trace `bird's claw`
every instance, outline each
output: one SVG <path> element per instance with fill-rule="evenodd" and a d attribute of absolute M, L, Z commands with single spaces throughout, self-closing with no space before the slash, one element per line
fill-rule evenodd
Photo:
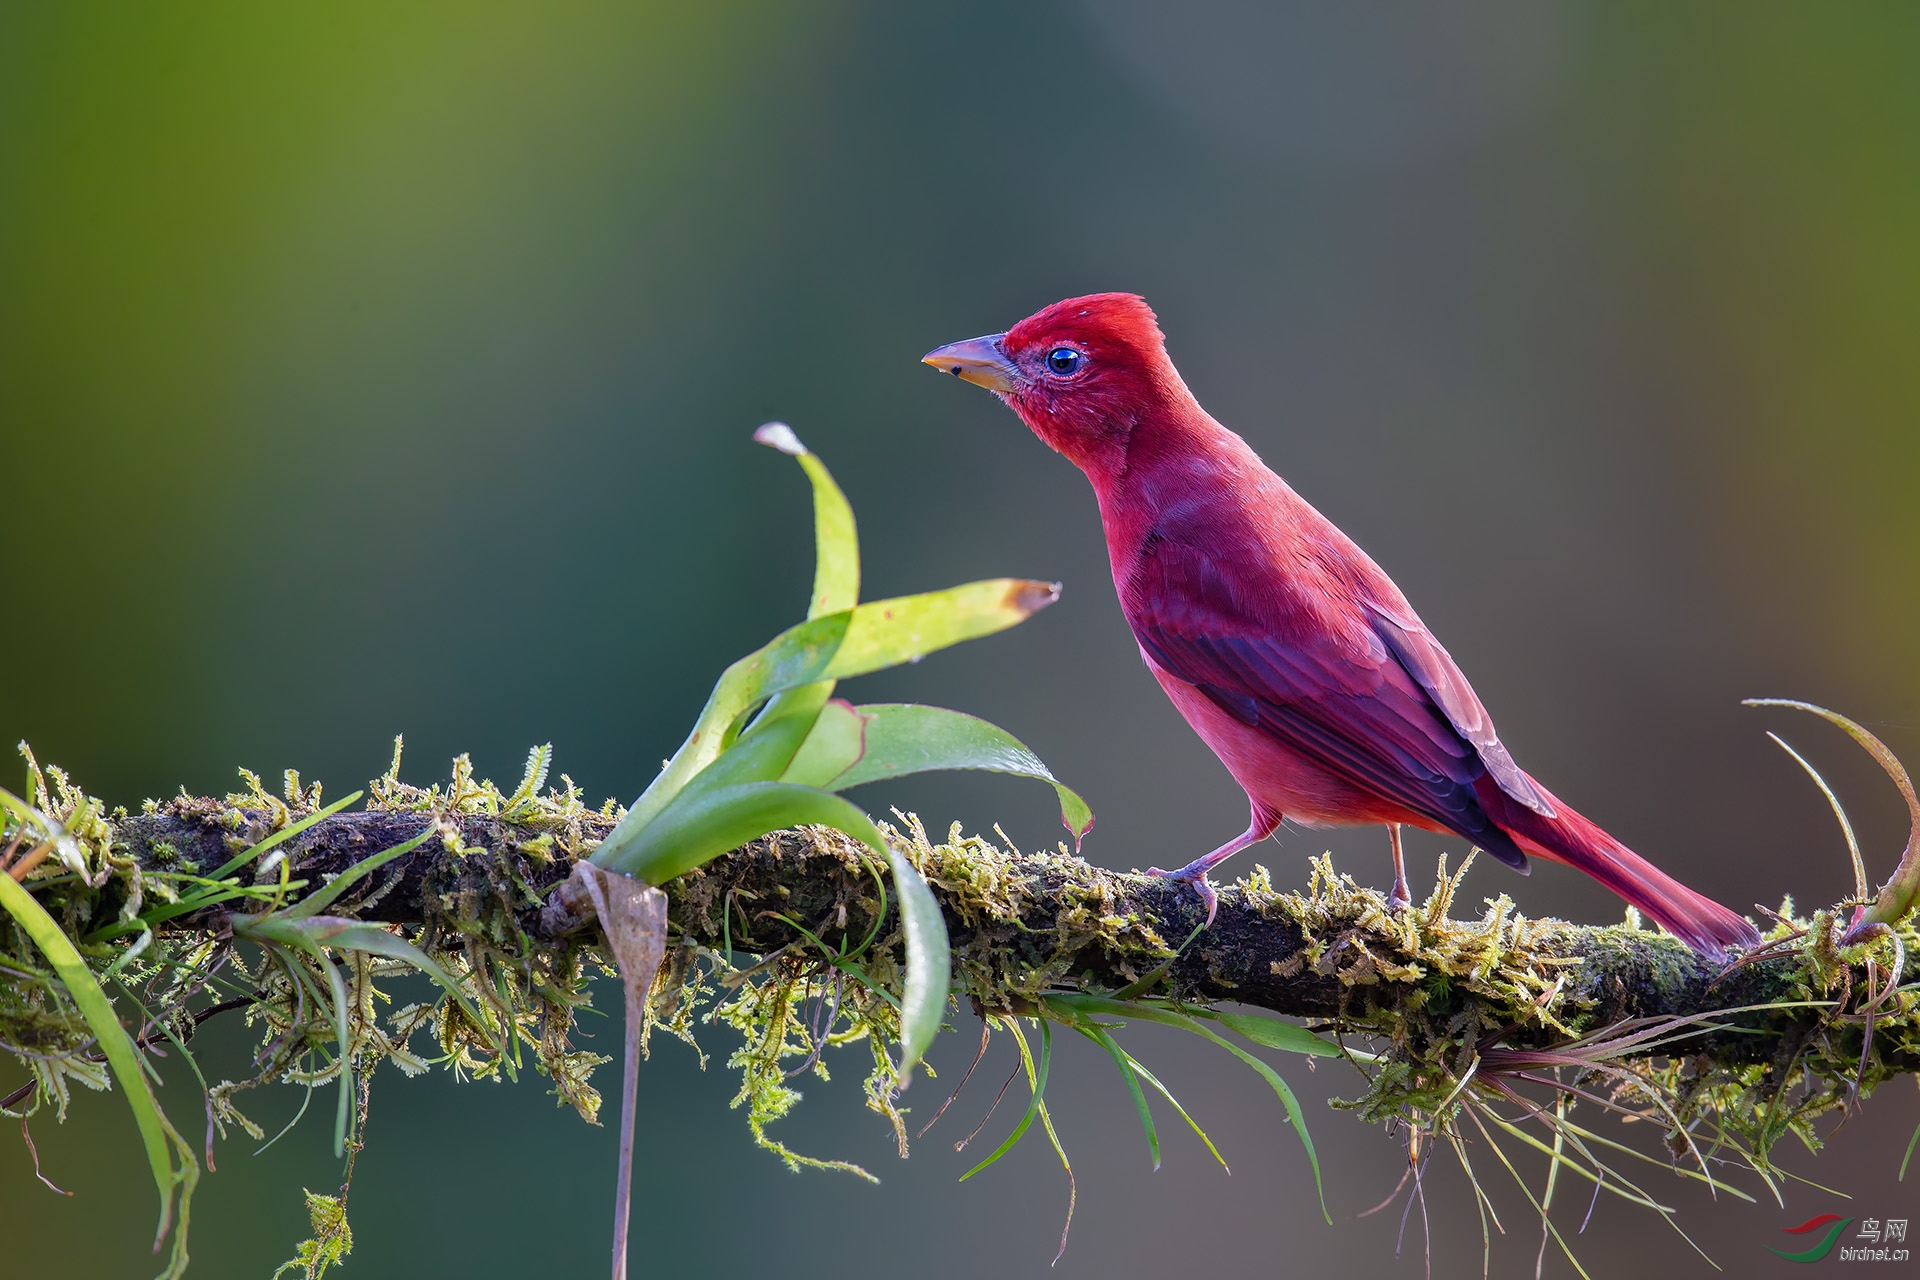
<path fill-rule="evenodd" d="M 1218 903 L 1217 893 L 1211 884 L 1204 869 L 1196 870 L 1191 866 L 1170 872 L 1153 866 L 1148 868 L 1145 874 L 1184 882 L 1192 886 L 1200 898 L 1205 908 L 1205 921 L 1203 927 L 1210 927 L 1214 920 Z"/>

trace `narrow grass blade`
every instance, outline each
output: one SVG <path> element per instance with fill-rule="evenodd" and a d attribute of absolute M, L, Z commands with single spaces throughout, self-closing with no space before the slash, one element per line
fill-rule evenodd
<path fill-rule="evenodd" d="M 203 881 L 206 887 L 175 902 L 166 904 L 144 913 L 137 919 L 115 923 L 89 933 L 84 941 L 91 943 L 106 941 L 142 931 L 167 920 L 247 895 L 241 888 L 220 883 L 280 844 L 355 803 L 364 792 L 355 791 L 326 807 L 268 836 L 234 857 Z"/>
<path fill-rule="evenodd" d="M 281 945 L 291 945 L 311 957 L 328 981 L 334 1016 L 334 1027 L 339 1057 L 339 1076 L 341 1084 L 334 1136 L 334 1153 L 337 1159 L 344 1155 L 346 1132 L 351 1112 L 353 1075 L 351 1064 L 349 994 L 339 969 L 300 925 L 289 925 Z"/>
<path fill-rule="evenodd" d="M 360 799 L 364 792 L 355 791 L 332 804 L 270 835 L 236 856 L 208 877 L 216 881 L 226 878 L 278 845 L 348 807 Z"/>
<path fill-rule="evenodd" d="M 47 958 L 98 1041 L 130 1107 L 139 1130 L 161 1204 L 155 1247 L 156 1251 L 172 1225 L 174 1186 L 182 1184 L 181 1215 L 184 1223 L 189 1199 L 198 1174 L 198 1165 L 162 1113 L 139 1061 L 137 1048 L 113 1012 L 112 1005 L 66 934 L 31 894 L 9 876 L 0 874 L 0 903 Z M 177 1172 L 173 1161 L 176 1151 L 181 1162 Z M 176 1253 L 184 1262 L 184 1250 L 177 1248 Z"/>
<path fill-rule="evenodd" d="M 1042 1036 L 1042 1046 L 1037 1065 L 1032 1067 L 1032 1073 L 1029 1078 L 1032 1094 L 1028 1108 L 1013 1130 L 992 1153 L 961 1176 L 959 1181 L 963 1182 L 993 1164 L 1015 1145 L 1032 1124 L 1044 1095 L 1050 1064 L 1051 1040 L 1047 1020 L 1039 1019 Z M 1020 1045 L 1024 1059 L 1031 1063 L 1026 1043 L 1015 1019 L 1008 1022 Z"/>
<path fill-rule="evenodd" d="M 1069 1180 L 1069 1204 L 1058 1248 L 1051 1265 L 1056 1265 L 1064 1255 L 1077 1202 L 1077 1183 L 1072 1166 L 1051 1119 L 1047 1106 L 1041 1101 L 1037 1109 L 1040 1120 L 1052 1146 Z"/>
<path fill-rule="evenodd" d="M 1231 1173 L 1230 1168 L 1209 1137 L 1166 1087 L 1142 1064 L 1129 1054 L 1125 1054 L 1129 1067 L 1161 1094 L 1191 1128 L 1226 1172 Z"/>
<path fill-rule="evenodd" d="M 297 921 L 281 921 L 287 932 L 282 934 L 270 926 L 259 931 L 261 936 L 283 941 L 295 932 L 306 941 L 320 945 L 381 955 L 407 963 L 431 979 L 451 996 L 475 1027 L 485 1028 L 484 1020 L 453 977 L 439 964 L 413 944 L 378 924 L 337 917 L 316 916 Z"/>
<path fill-rule="evenodd" d="M 340 898 L 349 888 L 379 868 L 417 849 L 439 830 L 437 823 L 430 821 L 425 829 L 407 841 L 358 862 L 315 893 L 306 897 L 281 915 L 283 919 L 298 920 L 315 916 Z"/>
<path fill-rule="evenodd" d="M 1766 735 L 1785 751 L 1811 778 L 1827 800 L 1840 826 L 1850 855 L 1855 879 L 1856 899 L 1865 900 L 1868 894 L 1868 882 L 1862 854 L 1852 825 L 1840 801 L 1817 769 L 1779 735 L 1770 731 Z"/>
<path fill-rule="evenodd" d="M 1290 1123 L 1303 1143 L 1313 1171 L 1324 1217 L 1330 1225 L 1331 1219 L 1325 1205 L 1321 1172 L 1315 1148 L 1307 1128 L 1303 1112 L 1292 1090 L 1271 1066 L 1216 1034 L 1194 1017 L 1149 1005 L 1088 996 L 1052 997 L 1058 1003 L 1080 1010 L 1157 1022 L 1196 1034 L 1225 1049 L 1258 1072 L 1271 1086 L 1287 1111 Z M 1224 1022 L 1228 1018 L 1253 1022 L 1272 1022 L 1268 1019 L 1242 1019 L 1240 1015 L 1214 1015 Z M 1321 1053 L 1334 1047 L 1313 1038 Z M 1303 1029 L 1293 1028 L 1309 1036 Z"/>
<path fill-rule="evenodd" d="M 1508 1171 L 1529 1202 L 1541 1216 L 1543 1222 L 1561 1248 L 1564 1256 L 1583 1280 L 1592 1280 L 1537 1200 L 1528 1186 L 1511 1163 L 1502 1149 L 1496 1144 L 1479 1119 L 1478 1114 L 1470 1107 L 1465 1112 L 1472 1117 L 1486 1139 L 1488 1146 Z"/>
<path fill-rule="evenodd" d="M 1156 1128 L 1142 1088 L 1126 1054 L 1122 1051 L 1108 1030 L 1098 1024 L 1083 1021 L 1074 1024 L 1079 1031 L 1108 1052 L 1122 1076 L 1141 1122 L 1149 1149 L 1153 1170 L 1158 1171 L 1163 1161 Z"/>
<path fill-rule="evenodd" d="M 1058 781 L 1045 764 L 1019 740 L 986 720 L 943 708 L 913 704 L 864 704 L 855 709 L 871 717 L 866 724 L 865 752 L 843 772 L 824 784 L 836 791 L 917 772 L 954 769 L 981 769 L 1037 779 L 1054 786 L 1060 805 L 1062 822 L 1075 836 L 1077 845 L 1094 823 L 1092 811 L 1078 794 Z"/>
<path fill-rule="evenodd" d="M 1843 937 L 1843 942 L 1858 941 L 1861 929 L 1876 924 L 1895 924 L 1920 900 L 1920 798 L 1909 775 L 1893 752 L 1871 732 L 1847 717 L 1811 703 L 1781 699 L 1747 699 L 1742 705 L 1791 707 L 1818 715 L 1846 732 L 1873 757 L 1900 792 L 1908 810 L 1910 825 L 1909 841 L 1892 876 L 1882 886 L 1872 905 L 1859 914 Z"/>

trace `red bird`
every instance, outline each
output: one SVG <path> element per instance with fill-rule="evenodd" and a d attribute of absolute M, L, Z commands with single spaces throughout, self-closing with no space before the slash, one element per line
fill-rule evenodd
<path fill-rule="evenodd" d="M 1206 874 L 1226 857 L 1274 833 L 1285 815 L 1306 826 L 1386 824 L 1394 863 L 1393 910 L 1409 905 L 1398 830 L 1403 824 L 1457 835 L 1525 874 L 1530 853 L 1583 870 L 1705 956 L 1759 942 L 1752 923 L 1673 880 L 1551 794 L 1515 763 L 1464 675 L 1383 570 L 1197 403 L 1168 357 L 1155 315 L 1138 295 L 1108 293 L 1060 301 L 1000 333 L 940 347 L 923 362 L 996 392 L 1045 443 L 1084 471 L 1098 499 L 1118 595 L 1144 661 L 1182 714 L 1249 795 L 1252 822 L 1237 838 L 1168 875 L 1195 885 L 1212 916 L 1217 901 Z"/>

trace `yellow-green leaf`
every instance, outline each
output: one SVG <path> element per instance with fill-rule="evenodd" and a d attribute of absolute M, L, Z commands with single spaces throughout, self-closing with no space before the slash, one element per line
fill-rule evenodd
<path fill-rule="evenodd" d="M 932 592 L 878 601 L 816 618 L 789 629 L 764 647 L 731 665 L 716 685 L 692 733 L 668 765 L 640 797 L 620 825 L 623 830 L 638 830 L 652 820 L 684 785 L 719 755 L 727 728 L 760 701 L 780 691 L 818 682 L 863 674 L 913 660 L 933 651 L 1012 627 L 1058 598 L 1058 585 L 1023 579 L 994 579 Z"/>

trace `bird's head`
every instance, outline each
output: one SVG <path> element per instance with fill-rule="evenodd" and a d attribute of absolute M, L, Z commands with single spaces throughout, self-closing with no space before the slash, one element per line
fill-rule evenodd
<path fill-rule="evenodd" d="M 942 346 L 922 358 L 926 364 L 999 394 L 1043 441 L 1091 474 L 1124 461 L 1128 440 L 1140 419 L 1190 397 L 1166 354 L 1154 313 L 1140 296 L 1124 293 L 1104 293 L 1062 300 L 1026 318 L 1007 331 Z"/>

